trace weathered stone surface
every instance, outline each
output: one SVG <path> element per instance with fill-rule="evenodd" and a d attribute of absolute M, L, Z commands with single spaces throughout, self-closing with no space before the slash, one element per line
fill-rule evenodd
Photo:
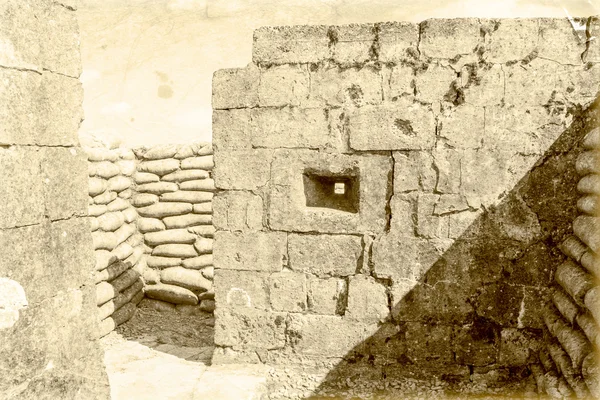
<path fill-rule="evenodd" d="M 500 339 L 500 349 L 498 359 L 499 364 L 509 366 L 516 366 L 527 365 L 531 352 L 537 352 L 540 346 L 539 339 L 529 331 L 521 329 L 508 328 L 501 330 Z"/>
<path fill-rule="evenodd" d="M 137 167 L 139 172 L 146 172 L 161 176 L 168 174 L 178 169 L 179 169 L 180 164 L 179 160 L 175 159 L 163 159 L 159 160 L 144 161 L 140 162 Z"/>
<path fill-rule="evenodd" d="M 545 18 L 539 20 L 538 52 L 538 56 L 564 64 L 572 64 L 577 65 L 582 63 L 581 56 L 586 48 L 584 41 L 580 40 L 574 31 L 572 23 L 566 18 L 559 19 L 549 18 Z M 579 23 L 584 22 L 580 20 Z"/>
<path fill-rule="evenodd" d="M 212 105 L 214 109 L 226 109 L 256 107 L 258 104 L 258 88 L 260 80 L 260 70 L 252 65 L 242 69 L 223 69 L 215 71 L 213 75 L 212 85 L 213 89 Z"/>
<path fill-rule="evenodd" d="M 344 64 L 348 64 L 363 63 L 369 60 L 374 56 L 372 48 L 374 46 L 376 27 L 372 24 L 352 24 L 330 27 L 335 33 L 336 40 L 333 49 L 333 58 L 337 63 Z"/>
<path fill-rule="evenodd" d="M 421 54 L 428 57 L 437 58 L 451 59 L 459 55 L 474 53 L 479 43 L 480 35 L 480 26 L 477 20 L 460 18 L 462 19 L 432 19 L 424 21 L 420 24 L 421 30 L 419 48 Z"/>
<path fill-rule="evenodd" d="M 343 305 L 342 301 L 346 292 L 346 284 L 344 280 L 335 278 L 330 278 L 322 279 L 314 277 L 310 277 L 307 282 L 308 292 L 308 309 L 313 312 L 319 314 L 333 315 L 341 313 Z"/>
<path fill-rule="evenodd" d="M 0 73 L 0 117 L 4 123 L 0 133 L 0 143 L 5 144 L 37 145 L 48 146 L 78 146 L 77 130 L 83 115 L 81 105 L 83 98 L 83 92 L 80 82 L 76 79 L 48 72 L 38 73 L 31 71 L 4 69 Z"/>
<path fill-rule="evenodd" d="M 164 244 L 155 247 L 152 252 L 152 256 L 158 256 L 180 258 L 184 258 L 193 257 L 197 256 L 197 254 L 193 246 L 194 245 L 180 244 Z"/>
<path fill-rule="evenodd" d="M 484 137 L 484 109 L 476 106 L 472 106 L 468 104 L 464 104 L 459 107 L 453 109 L 449 112 L 444 114 L 440 117 L 441 127 L 440 136 L 446 139 L 446 143 L 453 148 L 481 148 Z"/>
<path fill-rule="evenodd" d="M 390 69 L 384 68 L 381 73 L 383 78 L 383 80 L 388 83 L 383 85 L 384 100 L 389 101 L 397 100 L 398 97 L 409 95 L 414 95 L 414 71 L 410 66 L 398 65 Z"/>
<path fill-rule="evenodd" d="M 398 63 L 414 57 L 418 53 L 419 31 L 419 27 L 417 24 L 405 22 L 388 22 L 379 24 L 379 60 L 385 62 L 394 62 Z"/>
<path fill-rule="evenodd" d="M 138 229 L 141 233 L 154 232 L 164 230 L 165 226 L 163 222 L 158 219 L 152 218 L 138 218 L 137 222 L 136 222 Z"/>
<path fill-rule="evenodd" d="M 476 319 L 472 324 L 463 326 L 457 333 L 454 343 L 457 361 L 461 364 L 480 366 L 492 364 L 497 360 L 499 344 L 500 340 L 499 333 L 493 324 L 489 324 L 487 320 L 483 319 Z"/>
<path fill-rule="evenodd" d="M 247 233 L 218 231 L 215 235 L 215 239 L 213 252 L 214 256 L 214 264 L 216 269 L 225 269 L 280 272 L 285 262 L 285 257 L 287 249 L 287 238 L 285 233 L 277 232 L 251 232 Z"/>
<path fill-rule="evenodd" d="M 261 197 L 252 193 L 244 191 L 228 191 L 219 193 L 214 197 L 212 202 L 213 214 L 213 223 L 216 229 L 233 231 L 256 230 L 262 229 L 263 225 L 263 201 Z"/>
<path fill-rule="evenodd" d="M 509 61 L 519 61 L 534 53 L 538 52 L 539 19 L 503 19 L 498 21 L 495 26 L 487 31 L 484 41 L 485 49 L 483 56 L 486 61 L 493 63 L 505 63 Z"/>
<path fill-rule="evenodd" d="M 258 86 L 258 94 L 259 102 L 262 107 L 298 106 L 305 101 L 308 96 L 309 82 L 309 74 L 306 66 L 283 65 L 281 66 L 273 66 L 269 68 L 261 70 L 260 79 Z"/>
<path fill-rule="evenodd" d="M 462 91 L 464 102 L 474 106 L 486 106 L 499 105 L 504 101 L 505 87 L 505 77 L 504 66 L 499 64 L 487 65 L 480 66 L 474 63 L 465 66 L 461 69 L 460 80 L 460 88 Z"/>
<path fill-rule="evenodd" d="M 138 208 L 138 212 L 140 216 L 147 218 L 161 218 L 169 216 L 180 215 L 190 213 L 192 210 L 192 205 L 184 202 L 180 203 L 172 202 L 158 202 L 160 203 L 153 204 L 149 206 Z"/>
<path fill-rule="evenodd" d="M 302 273 L 285 271 L 272 274 L 269 279 L 269 291 L 272 308 L 277 311 L 304 312 L 307 308 L 307 296 L 306 275 Z"/>
<path fill-rule="evenodd" d="M 212 179 L 200 179 L 198 180 L 194 180 L 182 182 L 180 183 L 179 188 L 182 190 L 191 190 L 204 191 L 213 192 L 215 191 L 214 180 Z"/>
<path fill-rule="evenodd" d="M 258 149 L 256 150 L 241 150 L 222 152 L 215 154 L 215 167 L 213 174 L 215 185 L 218 189 L 225 189 L 254 190 L 265 185 L 269 181 L 272 150 Z"/>
<path fill-rule="evenodd" d="M 174 267 L 178 266 L 182 264 L 182 260 L 180 258 L 166 257 L 155 256 L 151 255 L 147 255 L 146 258 L 147 266 L 151 268 L 164 269 L 162 268 Z"/>
<path fill-rule="evenodd" d="M 164 202 L 174 202 L 195 203 L 199 203 L 211 201 L 213 197 L 213 193 L 209 192 L 193 191 L 177 190 L 179 191 L 169 193 L 165 193 L 160 196 L 160 200 Z"/>
<path fill-rule="evenodd" d="M 426 64 L 423 68 L 417 70 L 414 80 L 414 84 L 416 91 L 416 99 L 423 102 L 429 103 L 442 102 L 440 101 L 456 102 L 455 88 L 457 84 L 457 74 L 450 66 L 443 66 L 437 63 Z"/>
<path fill-rule="evenodd" d="M 428 152 L 422 151 L 411 151 L 407 152 L 393 152 L 394 166 L 394 193 L 400 193 L 418 190 L 431 191 L 435 188 L 437 176 L 434 166 L 434 161 L 432 157 Z"/>
<path fill-rule="evenodd" d="M 316 107 L 327 105 L 331 106 L 350 105 L 358 107 L 370 104 L 379 104 L 382 100 L 381 76 L 378 70 L 370 66 L 366 66 L 361 68 L 341 68 L 337 67 L 327 68 L 320 68 L 311 73 L 310 95 L 307 104 L 311 106 Z"/>
<path fill-rule="evenodd" d="M 155 182 L 159 182 L 160 181 L 160 177 L 158 175 L 146 172 L 136 172 L 133 177 L 135 183 L 139 185 L 142 184 Z"/>
<path fill-rule="evenodd" d="M 359 274 L 354 276 L 349 279 L 348 288 L 348 303 L 345 315 L 349 318 L 361 321 L 374 323 L 386 319 L 390 311 L 388 307 L 388 298 L 385 287 L 381 284 L 377 282 L 371 277 Z"/>
<path fill-rule="evenodd" d="M 386 222 L 385 207 L 389 188 L 388 181 L 391 177 L 391 158 L 387 156 L 373 155 L 355 156 L 304 151 L 281 151 L 272 163 L 271 179 L 270 204 L 268 211 L 268 221 L 271 229 L 300 232 L 343 233 L 361 233 L 382 231 Z M 306 198 L 303 177 L 306 169 L 325 176 L 361 176 L 358 194 L 360 206 L 357 213 L 318 207 L 306 207 L 304 199 Z"/>
<path fill-rule="evenodd" d="M 160 283 L 153 285 L 149 285 L 144 288 L 145 295 L 150 298 L 176 304 L 186 304 L 195 305 L 198 303 L 198 299 L 196 295 L 188 289 L 178 286 Z"/>
<path fill-rule="evenodd" d="M 254 31 L 253 52 L 253 63 L 275 64 L 316 63 L 330 57 L 330 52 L 329 45 L 330 41 L 327 34 L 328 30 L 328 26 L 306 26 L 264 27 L 260 28 Z"/>
<path fill-rule="evenodd" d="M 195 291 L 207 291 L 212 287 L 212 283 L 203 276 L 200 271 L 187 269 L 183 267 L 174 267 L 161 270 L 160 277 L 162 283 L 176 285 Z"/>
<path fill-rule="evenodd" d="M 360 236 L 338 235 L 308 235 L 290 234 L 288 238 L 289 266 L 295 271 L 313 274 L 321 277 L 330 276 L 349 276 L 355 274 L 359 264 L 359 260 L 363 252 L 361 240 Z"/>
<path fill-rule="evenodd" d="M 349 320 L 336 316 L 324 316 L 297 314 L 290 314 L 286 332 L 291 339 L 291 345 L 295 351 L 308 356 L 331 357 L 344 357 L 350 350 L 373 334 L 377 329 L 377 325 L 365 325 L 364 323 Z M 323 332 L 327 332 L 326 336 Z"/>
<path fill-rule="evenodd" d="M 428 149 L 433 146 L 435 138 L 435 119 L 431 107 L 415 102 L 410 97 L 402 97 L 395 102 L 374 106 L 367 106 L 358 108 L 350 113 L 349 118 L 350 147 L 355 150 L 409 150 Z"/>
<path fill-rule="evenodd" d="M 251 149 L 252 147 L 250 135 L 246 134 L 248 133 L 252 110 L 248 109 L 233 109 L 229 110 L 213 110 L 213 118 L 212 122 L 213 128 L 213 141 L 215 149 L 220 150 L 232 150 Z"/>
<path fill-rule="evenodd" d="M 440 195 L 434 194 L 419 194 L 417 201 L 417 216 L 416 231 L 419 236 L 431 239 L 436 238 L 440 239 L 449 237 L 449 218 L 445 216 L 436 215 L 435 210 L 440 201 Z"/>
<path fill-rule="evenodd" d="M 247 307 L 265 310 L 269 310 L 271 306 L 269 302 L 269 277 L 268 273 L 248 271 L 240 271 L 217 269 L 215 273 L 214 281 L 215 299 L 219 307 Z"/>
<path fill-rule="evenodd" d="M 197 225 L 210 225 L 212 222 L 212 215 L 196 214 L 186 214 L 184 215 L 167 217 L 163 219 L 165 226 L 169 229 L 174 229 L 191 227 Z"/>
<path fill-rule="evenodd" d="M 240 310 L 228 308 L 220 310 L 218 307 L 215 312 L 215 344 L 219 346 L 228 346 L 234 349 L 242 349 L 265 350 L 283 348 L 286 342 L 285 334 L 286 322 L 285 313 L 279 313 L 269 312 L 253 309 L 246 309 Z"/>
<path fill-rule="evenodd" d="M 156 195 L 160 195 L 165 193 L 174 192 L 178 191 L 178 187 L 176 183 L 170 182 L 153 182 L 139 185 L 136 188 L 137 191 L 143 193 L 148 193 Z"/>
<path fill-rule="evenodd" d="M 185 229 L 171 229 L 155 232 L 145 233 L 144 238 L 146 243 L 151 246 L 155 246 L 163 244 L 173 243 L 192 244 L 196 241 L 196 236 L 189 232 Z"/>
<path fill-rule="evenodd" d="M 185 268 L 194 269 L 200 269 L 213 264 L 213 254 L 203 254 L 196 257 L 188 258 L 183 260 L 182 264 Z"/>
<path fill-rule="evenodd" d="M 452 342 L 454 335 L 455 327 L 446 325 L 436 324 L 425 324 L 418 322 L 409 322 L 402 325 L 402 330 L 405 330 L 406 344 L 406 355 L 411 362 L 416 365 L 426 366 L 431 363 L 438 363 L 442 365 L 446 365 L 454 362 L 454 355 L 452 349 Z"/>

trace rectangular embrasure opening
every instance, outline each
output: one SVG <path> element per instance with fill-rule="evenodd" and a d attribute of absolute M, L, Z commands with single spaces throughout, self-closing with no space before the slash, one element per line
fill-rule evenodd
<path fill-rule="evenodd" d="M 359 209 L 359 183 L 358 174 L 353 171 L 349 173 L 341 174 L 326 173 L 306 170 L 303 175 L 304 191 L 306 199 L 306 207 L 319 208 L 326 208 L 353 213 L 357 213 Z"/>

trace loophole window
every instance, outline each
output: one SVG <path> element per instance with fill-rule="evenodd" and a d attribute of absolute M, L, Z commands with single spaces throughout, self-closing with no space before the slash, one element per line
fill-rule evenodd
<path fill-rule="evenodd" d="M 330 174 L 311 171 L 305 171 L 303 175 L 304 190 L 306 199 L 306 206 L 313 208 L 326 208 L 353 213 L 357 213 L 359 209 L 359 182 L 357 174 Z"/>

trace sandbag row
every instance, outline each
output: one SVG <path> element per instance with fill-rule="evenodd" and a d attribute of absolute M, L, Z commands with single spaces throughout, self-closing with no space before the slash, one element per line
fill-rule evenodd
<path fill-rule="evenodd" d="M 145 261 L 148 268 L 144 275 L 146 283 L 145 294 L 149 299 L 146 303 L 166 302 L 162 308 L 167 309 L 177 306 L 196 306 L 206 311 L 214 311 L 214 293 L 212 285 L 213 271 L 212 249 L 214 229 L 212 225 L 212 200 L 215 189 L 212 177 L 213 159 L 212 145 L 208 143 L 193 143 L 188 145 L 166 145 L 133 150 L 139 162 L 133 178 L 135 186 L 131 202 L 138 212 L 137 229 L 143 236 L 145 247 Z"/>
<path fill-rule="evenodd" d="M 115 327 L 128 320 L 133 316 L 136 306 L 143 297 L 143 282 L 140 276 L 144 269 L 144 250 L 143 235 L 138 232 L 136 224 L 138 216 L 136 209 L 129 203 L 133 193 L 133 178 L 137 164 L 134 153 L 130 149 L 98 147 L 84 147 L 88 160 L 89 188 L 89 204 L 88 209 L 95 259 L 95 271 L 96 297 L 101 338 L 111 332 Z"/>
<path fill-rule="evenodd" d="M 580 398 L 600 398 L 600 372 L 597 352 L 600 347 L 599 327 L 600 323 L 600 288 L 598 284 L 600 269 L 597 254 L 600 249 L 600 217 L 598 206 L 600 191 L 600 128 L 596 128 L 587 134 L 582 142 L 583 152 L 577 157 L 576 170 L 582 176 L 577 186 L 581 196 L 576 205 L 580 213 L 573 223 L 573 235 L 569 236 L 558 247 L 569 258 L 557 267 L 554 277 L 555 285 L 551 299 L 543 314 L 547 337 L 545 349 L 539 353 L 540 363 L 532 369 L 540 387 L 548 395 L 558 398 L 573 396 Z"/>

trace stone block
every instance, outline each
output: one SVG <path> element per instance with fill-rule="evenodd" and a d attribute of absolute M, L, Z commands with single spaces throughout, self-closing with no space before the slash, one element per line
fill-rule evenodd
<path fill-rule="evenodd" d="M 433 103 L 445 101 L 452 102 L 456 102 L 455 88 L 457 84 L 457 73 L 450 66 L 443 66 L 437 63 L 426 64 L 423 68 L 417 70 L 414 79 L 414 83 L 416 90 L 416 99 L 427 103 Z"/>
<path fill-rule="evenodd" d="M 261 70 L 260 79 L 258 86 L 258 98 L 261 107 L 298 106 L 306 100 L 308 96 L 309 84 L 309 74 L 306 66 L 300 65 L 284 65 L 280 66 L 274 66 Z"/>
<path fill-rule="evenodd" d="M 495 284 L 487 285 L 483 287 L 477 301 L 477 311 L 479 315 L 502 326 L 509 327 L 517 327 L 520 318 L 522 305 L 524 300 L 523 288 L 500 283 Z"/>
<path fill-rule="evenodd" d="M 345 280 L 336 278 L 328 278 L 322 279 L 310 276 L 307 282 L 308 294 L 308 309 L 314 313 L 319 314 L 334 315 L 343 313 L 343 301 L 346 297 L 347 293 L 347 287 Z"/>
<path fill-rule="evenodd" d="M 213 133 L 213 143 L 216 150 L 233 150 L 252 149 L 251 138 L 249 134 L 250 129 L 251 116 L 254 110 L 246 109 L 233 109 L 229 110 L 214 110 L 212 119 Z"/>
<path fill-rule="evenodd" d="M 582 63 L 581 55 L 586 51 L 585 36 L 584 32 L 575 32 L 572 23 L 566 18 L 544 18 L 539 20 L 538 56 L 555 61 L 562 64 L 570 64 L 577 65 Z M 583 25 L 586 23 L 585 18 L 575 18 L 574 22 Z"/>
<path fill-rule="evenodd" d="M 223 69 L 215 71 L 212 82 L 213 93 L 212 102 L 213 109 L 221 109 L 244 108 L 256 107 L 258 104 L 258 88 L 260 80 L 260 70 L 251 64 L 247 67 L 242 69 Z"/>
<path fill-rule="evenodd" d="M 159 300 L 175 304 L 185 304 L 194 305 L 198 304 L 198 299 L 196 295 L 188 289 L 179 286 L 160 283 L 158 284 L 148 285 L 143 289 L 146 296 L 152 299 Z"/>
<path fill-rule="evenodd" d="M 383 321 L 388 317 L 390 310 L 388 304 L 388 296 L 386 291 L 386 287 L 371 277 L 359 274 L 349 278 L 348 289 L 348 302 L 345 314 L 346 318 L 354 319 L 368 323 L 374 323 Z"/>
<path fill-rule="evenodd" d="M 168 229 L 186 228 L 198 225 L 212 225 L 212 215 L 196 214 L 186 214 L 184 215 L 165 217 L 163 221 L 165 225 Z"/>
<path fill-rule="evenodd" d="M 363 254 L 361 239 L 359 236 L 341 235 L 302 235 L 293 233 L 288 235 L 289 266 L 292 270 L 316 275 L 320 277 L 333 276 L 347 276 L 354 275 L 359 267 L 359 261 Z"/>
<path fill-rule="evenodd" d="M 227 270 L 223 269 L 216 269 L 214 279 L 215 300 L 219 309 L 245 307 L 266 310 L 270 310 L 269 293 L 269 274 L 265 272 Z"/>
<path fill-rule="evenodd" d="M 540 348 L 539 337 L 538 337 L 530 331 L 522 329 L 507 328 L 501 330 L 500 341 L 500 346 L 498 358 L 498 363 L 505 366 L 522 366 L 528 364 L 531 354 L 537 352 Z"/>
<path fill-rule="evenodd" d="M 432 19 L 421 22 L 420 26 L 421 30 L 420 36 L 419 47 L 421 54 L 427 57 L 447 59 L 452 59 L 459 55 L 467 55 L 475 52 L 480 40 L 480 25 L 477 19 L 458 18 L 456 19 Z"/>
<path fill-rule="evenodd" d="M 376 155 L 365 155 L 357 156 L 319 153 L 306 151 L 283 151 L 277 153 L 272 165 L 272 174 L 270 192 L 270 204 L 268 210 L 268 221 L 271 229 L 300 232 L 343 233 L 361 233 L 382 231 L 386 221 L 385 207 L 390 190 L 391 168 L 391 157 Z M 306 196 L 305 191 L 311 188 L 305 180 L 310 178 L 305 176 L 305 171 L 321 176 L 334 178 L 339 176 L 357 180 L 358 212 L 350 212 L 338 209 L 307 206 L 305 202 Z"/>
<path fill-rule="evenodd" d="M 220 231 L 215 233 L 215 239 L 213 252 L 214 256 L 214 266 L 218 269 L 224 269 L 280 272 L 286 261 L 287 243 L 286 233 L 278 232 L 230 232 Z"/>
<path fill-rule="evenodd" d="M 420 150 L 433 148 L 435 140 L 435 117 L 430 107 L 414 101 L 410 98 L 402 97 L 395 102 L 374 106 L 366 106 L 355 109 L 349 115 L 348 129 L 350 136 L 350 147 L 355 150 Z"/>
<path fill-rule="evenodd" d="M 228 308 L 222 309 L 217 306 L 215 313 L 215 330 L 214 341 L 217 346 L 224 346 L 231 347 L 235 350 L 239 349 L 250 350 L 269 350 L 283 348 L 286 343 L 286 314 L 245 308 L 241 310 Z"/>
<path fill-rule="evenodd" d="M 272 274 L 269 279 L 269 288 L 270 300 L 272 308 L 277 311 L 302 312 L 306 311 L 307 307 L 307 294 L 306 275 L 302 273 L 285 271 Z"/>
<path fill-rule="evenodd" d="M 465 66 L 461 69 L 460 80 L 460 87 L 462 91 L 465 103 L 468 104 L 481 107 L 501 104 L 504 98 L 505 88 L 505 77 L 504 66 L 499 64 L 487 65 L 480 66 L 476 64 L 470 64 Z"/>
<path fill-rule="evenodd" d="M 160 194 L 160 200 L 163 202 L 177 202 L 197 204 L 198 203 L 208 202 L 212 200 L 214 194 L 210 192 L 192 191 L 179 190 L 175 192 L 171 192 Z M 190 213 L 192 210 L 190 207 Z"/>
<path fill-rule="evenodd" d="M 252 193 L 244 191 L 228 191 L 218 193 L 214 198 L 212 203 L 213 211 L 213 223 L 216 229 L 234 231 L 257 230 L 261 230 L 263 226 L 263 201 L 261 197 Z"/>
<path fill-rule="evenodd" d="M 215 168 L 213 172 L 213 177 L 215 182 L 215 186 L 220 189 L 239 190 L 254 190 L 266 185 L 270 178 L 270 168 L 273 150 L 264 149 L 255 149 L 251 150 L 239 150 L 224 152 L 219 152 L 215 154 Z"/>
<path fill-rule="evenodd" d="M 455 327 L 451 325 L 433 324 L 426 324 L 419 322 L 408 322 L 401 325 L 400 331 L 403 331 L 406 339 L 406 355 L 411 362 L 416 365 L 426 365 L 429 363 L 450 364 L 454 363 L 453 345 L 452 341 L 455 333 Z"/>
<path fill-rule="evenodd" d="M 332 57 L 334 61 L 343 65 L 348 65 L 367 62 L 375 56 L 373 48 L 375 45 L 375 35 L 376 29 L 374 24 L 350 24 L 330 27 L 330 31 L 334 33 L 336 39 L 333 45 L 333 55 Z"/>
<path fill-rule="evenodd" d="M 493 63 L 503 64 L 510 61 L 521 61 L 531 55 L 537 56 L 539 46 L 538 41 L 539 37 L 540 19 L 502 19 L 493 21 L 486 33 L 484 40 L 485 51 L 482 57 L 487 61 Z"/>
<path fill-rule="evenodd" d="M 259 64 L 287 64 L 310 63 L 317 63 L 330 57 L 330 44 L 331 40 L 328 33 L 328 27 L 316 25 L 312 26 L 303 26 L 263 27 L 254 31 L 253 46 L 253 62 Z"/>
<path fill-rule="evenodd" d="M 393 101 L 398 99 L 399 97 L 407 95 L 414 95 L 414 86 L 415 72 L 410 66 L 400 65 L 389 68 L 384 68 L 381 73 L 383 78 L 384 85 L 383 86 L 384 99 L 387 101 Z"/>
<path fill-rule="evenodd" d="M 436 215 L 435 210 L 440 200 L 440 195 L 436 194 L 430 194 L 426 193 L 418 195 L 417 204 L 417 212 L 416 231 L 419 236 L 431 239 L 436 238 L 441 239 L 449 237 L 449 216 Z"/>
<path fill-rule="evenodd" d="M 521 64 L 516 64 L 508 66 L 503 66 L 505 81 L 504 98 L 507 105 L 527 105 L 536 106 L 551 105 L 555 100 L 559 101 L 562 99 L 555 97 L 560 81 L 558 76 L 559 70 L 558 65 L 554 62 L 543 59 L 535 59 L 528 64 L 525 70 Z"/>
<path fill-rule="evenodd" d="M 3 69 L 0 73 L 0 117 L 3 123 L 0 133 L 0 144 L 42 145 L 49 146 L 75 146 L 79 144 L 77 132 L 84 113 L 81 106 L 83 99 L 83 91 L 80 82 L 76 79 L 48 72 L 44 72 L 40 74 L 30 71 Z"/>
<path fill-rule="evenodd" d="M 394 166 L 394 194 L 418 190 L 429 192 L 435 189 L 437 178 L 437 174 L 434 165 L 434 161 L 432 156 L 429 152 L 423 151 L 410 151 L 406 152 L 393 152 Z"/>
<path fill-rule="evenodd" d="M 199 271 L 177 266 L 161 270 L 160 275 L 160 280 L 162 283 L 180 286 L 196 292 L 204 292 L 210 290 L 212 287 L 212 282 L 206 279 Z"/>
<path fill-rule="evenodd" d="M 298 314 L 290 314 L 287 329 L 288 340 L 294 350 L 306 356 L 331 357 L 343 357 L 349 353 L 353 348 L 361 343 L 377 331 L 377 324 L 367 325 L 363 322 L 353 321 L 337 316 L 329 316 Z"/>
<path fill-rule="evenodd" d="M 419 32 L 419 25 L 413 23 L 403 22 L 389 22 L 379 24 L 379 60 L 383 62 L 391 62 L 398 63 L 415 58 L 418 54 Z"/>
<path fill-rule="evenodd" d="M 445 143 L 452 148 L 480 148 L 484 139 L 484 135 L 485 123 L 484 119 L 485 111 L 483 108 L 466 104 L 464 104 L 443 113 L 439 118 L 441 129 L 438 135 L 445 139 Z"/>
<path fill-rule="evenodd" d="M 416 236 L 416 232 L 415 221 L 416 223 L 417 198 L 416 194 L 412 193 L 408 193 L 404 194 L 397 194 L 392 197 L 390 201 L 390 208 L 392 215 L 390 223 L 390 231 L 398 232 L 401 236 L 412 237 Z"/>
<path fill-rule="evenodd" d="M 456 353 L 456 361 L 461 364 L 465 365 L 482 366 L 492 364 L 497 361 L 500 344 L 500 333 L 498 330 L 497 325 L 484 318 L 477 318 L 472 324 L 461 327 L 456 333 L 456 337 L 454 341 L 454 349 Z"/>
<path fill-rule="evenodd" d="M 365 67 L 347 68 L 343 69 L 338 67 L 324 68 L 319 68 L 311 72 L 310 82 L 310 95 L 307 103 L 311 106 L 315 107 L 332 106 L 351 106 L 360 107 L 365 105 L 382 103 L 382 87 L 381 82 L 382 78 L 380 72 L 372 66 L 363 66 Z"/>

